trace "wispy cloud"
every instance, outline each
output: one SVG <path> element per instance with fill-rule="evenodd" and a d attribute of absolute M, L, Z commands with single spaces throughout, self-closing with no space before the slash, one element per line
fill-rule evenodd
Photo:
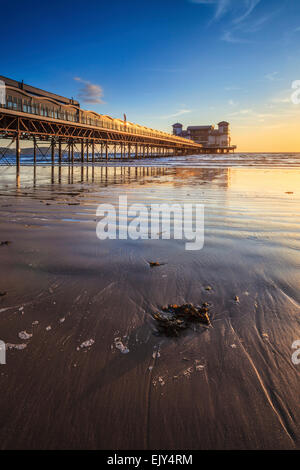
<path fill-rule="evenodd" d="M 292 104 L 291 99 L 291 89 L 289 88 L 290 89 L 285 89 L 280 92 L 275 96 L 273 96 L 270 100 L 271 104 L 277 104 L 275 105 L 282 104 L 287 104 L 287 103 L 291 105 Z"/>
<path fill-rule="evenodd" d="M 241 88 L 236 86 L 228 86 L 224 88 L 226 91 L 232 91 L 241 90 Z"/>
<path fill-rule="evenodd" d="M 182 109 L 173 114 L 168 115 L 160 116 L 160 118 L 165 119 L 173 118 L 178 117 L 185 114 L 189 113 L 192 111 L 189 109 Z"/>
<path fill-rule="evenodd" d="M 244 2 L 243 2 L 246 9 L 246 11 L 240 16 L 234 19 L 233 23 L 237 24 L 242 22 L 251 14 L 254 9 L 260 2 L 260 0 L 244 0 Z"/>
<path fill-rule="evenodd" d="M 228 26 L 221 36 L 221 40 L 230 43 L 250 43 L 249 39 L 245 39 L 245 35 L 259 31 L 272 17 L 278 13 L 278 10 L 274 11 L 273 10 L 263 16 L 253 16 L 253 13 L 256 8 L 261 2 L 261 0 L 189 0 L 190 2 L 201 5 L 210 5 L 214 7 L 214 13 L 212 19 L 214 21 L 219 21 L 226 15 L 230 15 Z"/>
<path fill-rule="evenodd" d="M 255 121 L 263 122 L 267 121 L 271 121 L 275 119 L 289 118 L 297 116 L 298 110 L 292 110 L 289 108 L 285 109 L 281 109 L 276 112 L 268 112 L 263 109 L 262 111 L 256 111 L 252 109 L 241 109 L 237 111 L 229 113 L 229 117 L 233 118 L 237 118 L 239 120 L 246 120 L 249 122 L 254 120 Z M 273 124 L 273 122 L 270 123 Z"/>
<path fill-rule="evenodd" d="M 219 20 L 228 13 L 232 11 L 237 15 L 232 22 L 237 24 L 245 20 L 252 12 L 256 6 L 261 0 L 199 0 L 191 0 L 189 1 L 196 4 L 207 5 L 214 5 L 215 9 L 214 18 L 215 20 Z"/>
<path fill-rule="evenodd" d="M 267 79 L 269 81 L 278 81 L 282 80 L 278 77 L 278 72 L 276 71 L 274 72 L 272 72 L 265 75 L 265 79 Z"/>
<path fill-rule="evenodd" d="M 253 110 L 251 109 L 243 109 L 230 113 L 230 116 L 236 116 L 247 115 L 247 116 L 251 114 L 253 114 Z"/>
<path fill-rule="evenodd" d="M 232 5 L 232 0 L 191 0 L 189 1 L 196 4 L 209 5 L 214 5 L 215 7 L 214 20 L 218 20 L 222 17 L 231 9 Z"/>
<path fill-rule="evenodd" d="M 222 33 L 221 40 L 231 43 L 238 43 L 242 44 L 245 43 L 249 43 L 250 41 L 240 37 L 238 37 L 235 35 L 230 31 L 226 31 Z"/>
<path fill-rule="evenodd" d="M 217 3 L 217 6 L 215 14 L 215 19 L 219 19 L 227 13 L 231 6 L 231 0 L 219 0 L 215 3 Z"/>
<path fill-rule="evenodd" d="M 250 20 L 236 23 L 232 24 L 231 28 L 223 33 L 221 39 L 228 42 L 243 43 L 250 43 L 253 42 L 242 38 L 246 35 L 255 33 L 259 31 L 264 27 L 265 23 L 269 22 L 272 18 L 277 12 L 277 11 L 261 17 L 255 20 Z"/>
<path fill-rule="evenodd" d="M 92 83 L 88 81 L 84 80 L 79 77 L 74 77 L 74 81 L 75 80 L 83 84 L 83 86 L 79 89 L 78 98 L 87 103 L 96 104 L 103 103 L 103 90 L 101 86 Z"/>

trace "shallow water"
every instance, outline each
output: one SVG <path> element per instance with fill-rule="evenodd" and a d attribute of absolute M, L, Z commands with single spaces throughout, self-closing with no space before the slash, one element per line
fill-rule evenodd
<path fill-rule="evenodd" d="M 6 366 L 1 366 L 1 386 L 0 411 L 3 423 L 0 433 L 2 448 L 81 448 L 220 449 L 299 448 L 299 366 L 292 363 L 292 343 L 300 337 L 300 274 L 300 168 L 298 155 L 248 155 L 194 157 L 135 162 L 129 166 L 113 163 L 59 168 L 22 166 L 18 180 L 13 167 L 0 167 L 0 192 L 1 240 L 12 240 L 11 246 L 0 247 L 1 264 L 0 289 L 8 292 L 0 301 L 0 338 L 8 343 L 18 343 L 18 333 L 23 330 L 33 334 L 24 350 L 8 350 Z M 183 240 L 98 240 L 95 233 L 97 221 L 96 210 L 99 203 L 117 202 L 120 194 L 127 195 L 129 203 L 191 202 L 205 204 L 205 237 L 203 250 L 188 252 Z M 156 328 L 152 314 L 164 304 L 191 302 L 197 304 L 209 301 L 212 327 L 189 331 L 179 338 L 165 338 L 154 334 Z M 158 268 L 149 268 L 148 260 L 165 263 Z M 95 341 L 89 348 L 80 348 L 81 344 L 91 339 Z M 116 344 L 122 344 L 128 352 L 124 355 Z"/>
<path fill-rule="evenodd" d="M 230 166 L 247 167 L 255 166 L 270 167 L 300 167 L 300 153 L 290 153 L 241 153 L 219 154 L 209 154 L 185 156 L 171 157 L 148 158 L 139 160 L 133 159 L 129 160 L 131 166 L 178 167 L 226 167 Z M 37 165 L 51 165 L 51 159 L 49 155 L 49 149 L 44 148 L 41 152 L 37 154 Z M 33 165 L 33 155 L 28 153 L 23 149 L 21 156 L 21 163 L 24 165 Z M 129 164 L 127 159 L 121 160 L 120 154 L 116 154 L 116 159 L 112 158 L 108 161 L 110 166 L 119 165 L 125 166 Z M 0 165 L 6 166 L 9 163 L 15 164 L 15 155 L 7 155 L 0 160 Z M 63 165 L 67 164 L 67 158 L 64 154 L 63 159 Z M 105 161 L 96 163 L 99 165 L 106 165 Z M 80 160 L 79 154 L 76 160 Z M 85 154 L 85 160 L 88 158 Z M 56 161 L 58 164 L 57 156 Z"/>

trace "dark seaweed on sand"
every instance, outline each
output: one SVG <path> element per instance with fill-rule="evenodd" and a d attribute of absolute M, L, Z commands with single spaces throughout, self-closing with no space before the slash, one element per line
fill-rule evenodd
<path fill-rule="evenodd" d="M 200 323 L 209 326 L 211 325 L 208 313 L 208 304 L 204 303 L 201 307 L 190 304 L 184 304 L 180 306 L 174 304 L 169 305 L 166 307 L 162 308 L 162 312 L 158 312 L 153 315 L 153 318 L 157 321 L 159 331 L 167 336 L 179 336 L 179 333 L 189 328 L 194 323 Z"/>
<path fill-rule="evenodd" d="M 6 246 L 12 243 L 11 241 L 0 241 L 0 246 Z"/>

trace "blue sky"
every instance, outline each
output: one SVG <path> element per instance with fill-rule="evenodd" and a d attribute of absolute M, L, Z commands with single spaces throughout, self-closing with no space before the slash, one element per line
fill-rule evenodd
<path fill-rule="evenodd" d="M 300 0 L 210 0 L 92 1 L 85 2 L 68 0 L 45 2 L 28 0 L 25 5 L 21 0 L 1 5 L 3 47 L 0 74 L 67 96 L 80 98 L 82 107 L 121 118 L 125 111 L 128 120 L 168 131 L 172 123 L 179 121 L 186 125 L 214 123 L 224 119 L 231 121 L 233 137 L 245 145 L 245 129 L 268 126 L 279 127 L 286 122 L 299 121 L 300 108 L 289 102 L 291 82 L 300 78 Z"/>

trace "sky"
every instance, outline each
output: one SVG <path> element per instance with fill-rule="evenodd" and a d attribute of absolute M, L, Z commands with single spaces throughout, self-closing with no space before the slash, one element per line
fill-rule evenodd
<path fill-rule="evenodd" d="M 0 74 L 69 97 L 77 98 L 83 108 L 121 118 L 125 112 L 129 121 L 170 132 L 173 123 L 181 122 L 183 126 L 213 124 L 225 120 L 230 121 L 232 140 L 241 152 L 267 152 L 300 151 L 300 90 L 297 101 L 291 98 L 300 77 L 300 0 L 132 0 L 90 1 L 66 0 L 46 2 L 27 0 L 25 5 L 23 1 L 0 3 L 2 42 Z"/>

